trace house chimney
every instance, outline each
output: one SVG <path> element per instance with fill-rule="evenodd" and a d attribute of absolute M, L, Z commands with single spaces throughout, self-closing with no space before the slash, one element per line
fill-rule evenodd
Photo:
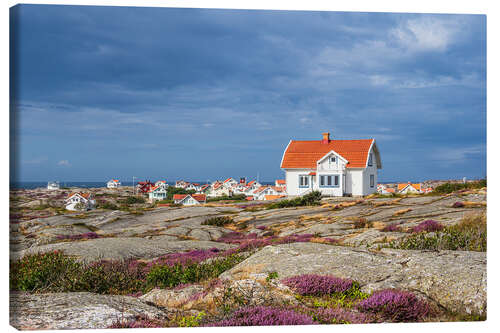
<path fill-rule="evenodd" d="M 324 132 L 326 133 L 322 133 L 323 137 L 322 144 L 328 144 L 330 141 L 330 133 L 328 132 Z"/>

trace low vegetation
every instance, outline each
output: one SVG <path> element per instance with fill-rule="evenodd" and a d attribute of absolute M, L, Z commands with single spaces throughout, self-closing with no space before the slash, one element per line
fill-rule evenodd
<path fill-rule="evenodd" d="M 207 219 L 203 222 L 201 223 L 202 225 L 223 226 L 234 223 L 233 219 L 231 217 L 227 216 L 215 216 L 217 217 L 212 217 Z"/>
<path fill-rule="evenodd" d="M 135 260 L 121 261 L 102 261 L 91 263 L 82 263 L 57 251 L 40 254 L 26 255 L 21 260 L 10 263 L 10 289 L 31 292 L 69 292 L 86 291 L 103 294 L 120 294 L 125 295 L 139 292 L 144 293 L 156 287 L 173 287 L 180 284 L 197 282 L 216 277 L 224 271 L 244 260 L 246 256 L 234 252 L 228 253 L 220 252 L 216 249 L 201 251 L 193 251 L 166 255 L 152 262 L 147 263 Z M 216 257 L 209 262 L 202 262 L 207 259 Z"/>
<path fill-rule="evenodd" d="M 462 190 L 479 189 L 487 186 L 487 182 L 486 179 L 482 179 L 482 180 L 464 183 L 446 183 L 439 185 L 432 191 L 436 194 L 445 194 L 454 192 Z"/>
<path fill-rule="evenodd" d="M 238 195 L 229 196 L 225 195 L 216 197 L 208 198 L 207 197 L 207 202 L 226 201 L 233 201 L 231 202 L 238 201 L 245 201 L 246 197 L 246 195 L 244 194 L 236 194 Z"/>
<path fill-rule="evenodd" d="M 290 207 L 306 206 L 319 205 L 321 200 L 322 195 L 320 191 L 313 191 L 303 196 L 291 199 L 287 199 L 283 200 L 267 205 L 267 209 L 283 208 Z"/>
<path fill-rule="evenodd" d="M 481 215 L 470 215 L 463 218 L 458 224 L 447 227 L 438 227 L 439 224 L 426 222 L 426 227 L 419 232 L 406 238 L 401 241 L 389 243 L 389 247 L 394 248 L 416 250 L 450 250 L 475 251 L 486 252 L 487 229 L 486 220 L 486 214 Z M 419 225 L 413 229 L 414 231 L 417 227 L 420 231 Z"/>

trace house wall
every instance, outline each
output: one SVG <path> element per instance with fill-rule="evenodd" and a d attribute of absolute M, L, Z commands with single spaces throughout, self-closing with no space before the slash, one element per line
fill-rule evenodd
<path fill-rule="evenodd" d="M 313 176 L 309 176 L 310 181 L 309 182 L 309 187 L 305 188 L 299 187 L 299 175 L 305 175 L 315 170 L 309 169 L 295 169 L 291 170 L 287 170 L 285 175 L 286 183 L 287 195 L 301 195 L 307 192 L 311 191 L 312 178 L 314 178 Z"/>

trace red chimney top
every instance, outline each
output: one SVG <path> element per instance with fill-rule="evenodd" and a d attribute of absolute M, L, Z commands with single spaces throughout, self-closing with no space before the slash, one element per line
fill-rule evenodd
<path fill-rule="evenodd" d="M 323 137 L 322 142 L 322 144 L 328 144 L 330 141 L 330 133 L 328 132 L 324 132 L 326 133 L 322 133 Z"/>

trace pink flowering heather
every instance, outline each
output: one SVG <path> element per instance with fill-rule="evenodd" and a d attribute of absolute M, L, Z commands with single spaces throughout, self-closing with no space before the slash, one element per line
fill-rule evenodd
<path fill-rule="evenodd" d="M 311 295 L 318 296 L 345 292 L 352 288 L 354 284 L 352 280 L 348 279 L 344 279 L 328 275 L 305 274 L 284 279 L 282 283 L 294 290 L 301 295 Z"/>
<path fill-rule="evenodd" d="M 401 231 L 401 226 L 400 228 L 399 223 L 393 223 L 391 224 L 386 226 L 380 231 L 385 232 L 397 232 Z"/>
<path fill-rule="evenodd" d="M 422 222 L 418 225 L 412 228 L 411 231 L 412 233 L 427 232 L 433 232 L 443 230 L 444 226 L 438 222 L 434 220 L 427 220 Z"/>
<path fill-rule="evenodd" d="M 258 306 L 253 307 L 245 307 L 237 310 L 226 319 L 217 322 L 213 322 L 204 326 L 270 326 L 279 325 L 310 325 L 314 323 L 311 317 L 307 315 L 298 313 L 291 310 L 281 309 L 276 307 Z"/>
<path fill-rule="evenodd" d="M 357 306 L 360 311 L 380 314 L 385 320 L 396 322 L 414 322 L 421 321 L 426 317 L 432 314 L 433 311 L 428 303 L 416 297 L 413 293 L 409 292 L 391 289 L 376 292 L 368 298 L 360 302 Z"/>
<path fill-rule="evenodd" d="M 452 205 L 452 208 L 460 208 L 465 206 L 463 202 L 458 201 L 456 202 Z"/>
<path fill-rule="evenodd" d="M 265 226 L 257 226 L 256 228 L 260 230 L 267 230 L 267 227 Z"/>

